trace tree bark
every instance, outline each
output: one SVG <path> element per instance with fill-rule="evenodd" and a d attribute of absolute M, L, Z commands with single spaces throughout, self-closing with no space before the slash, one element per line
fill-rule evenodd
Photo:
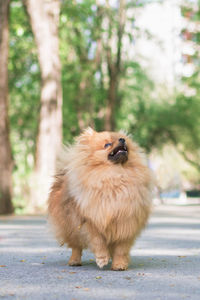
<path fill-rule="evenodd" d="M 110 8 L 108 0 L 107 0 L 108 18 L 107 22 L 108 24 L 108 37 L 106 49 L 106 54 L 108 70 L 109 82 L 106 108 L 105 115 L 105 130 L 110 131 L 114 131 L 116 126 L 115 119 L 116 109 L 118 109 L 117 104 L 119 107 L 118 98 L 117 100 L 118 94 L 118 90 L 121 68 L 122 44 L 122 38 L 123 38 L 125 22 L 126 2 L 125 0 L 119 0 L 118 3 L 119 3 L 118 18 L 117 35 L 115 38 L 117 45 L 116 44 L 117 51 L 116 55 L 112 55 L 112 48 L 111 46 L 113 38 L 112 33 L 113 35 L 112 21 L 109 12 Z"/>
<path fill-rule="evenodd" d="M 105 115 L 105 130 L 108 131 L 114 131 L 115 129 L 115 107 L 117 94 L 118 76 L 117 71 L 116 73 L 115 68 L 113 68 L 114 70 L 110 72 L 109 73 L 109 83 L 107 99 L 107 103 Z"/>
<path fill-rule="evenodd" d="M 41 73 L 41 90 L 40 113 L 36 145 L 35 166 L 35 172 L 37 185 L 34 189 L 34 201 L 33 205 L 36 207 L 42 207 L 46 202 L 51 176 L 54 174 L 57 155 L 61 146 L 62 140 L 62 98 L 61 75 L 61 67 L 59 55 L 59 39 L 58 32 L 60 9 L 60 5 L 61 1 L 57 0 L 51 0 L 47 1 L 41 0 L 23 0 L 29 16 L 32 29 L 36 42 Z"/>
<path fill-rule="evenodd" d="M 1 114 L 0 119 L 0 214 L 8 214 L 13 212 L 13 208 L 11 200 L 12 196 L 12 164 L 11 147 L 9 137 L 9 131 L 8 108 L 8 51 L 9 35 L 8 24 L 9 8 L 9 4 L 10 0 L 0 0 L 0 110 Z"/>

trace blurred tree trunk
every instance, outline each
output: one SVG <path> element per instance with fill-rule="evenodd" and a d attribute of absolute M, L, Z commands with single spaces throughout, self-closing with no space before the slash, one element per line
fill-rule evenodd
<path fill-rule="evenodd" d="M 13 212 L 13 208 L 11 200 L 12 190 L 12 164 L 11 147 L 9 137 L 9 132 L 8 109 L 8 51 L 9 35 L 8 24 L 9 8 L 9 4 L 10 0 L 0 0 L 0 110 L 1 114 L 0 119 L 0 214 L 7 214 Z"/>
<path fill-rule="evenodd" d="M 107 11 L 108 35 L 106 49 L 106 54 L 108 70 L 109 80 L 109 85 L 108 90 L 106 110 L 105 117 L 105 130 L 111 131 L 115 130 L 115 117 L 117 106 L 119 106 L 118 96 L 118 92 L 119 80 L 121 69 L 122 44 L 122 40 L 124 32 L 125 21 L 126 1 L 124 0 L 118 0 L 119 6 L 118 13 L 117 32 L 117 36 L 113 38 L 113 32 L 115 32 L 111 14 L 110 15 L 110 11 L 109 0 L 107 0 Z M 112 53 L 112 44 L 114 40 L 118 44 L 116 45 L 117 53 L 115 54 Z"/>
<path fill-rule="evenodd" d="M 62 141 L 62 98 L 61 75 L 61 67 L 59 55 L 59 39 L 58 32 L 60 9 L 61 0 L 51 0 L 47 1 L 41 0 L 23 0 L 29 16 L 32 29 L 36 42 L 41 73 L 41 101 L 40 114 L 38 128 L 38 132 L 36 144 L 35 169 L 36 180 L 38 184 L 34 189 L 33 205 L 37 207 L 41 207 L 46 203 L 47 195 L 50 183 L 50 179 L 55 170 L 56 157 L 60 148 Z"/>
<path fill-rule="evenodd" d="M 100 70 L 101 66 L 102 58 L 102 27 L 103 9 L 100 3 L 100 0 L 96 0 L 97 9 L 95 18 L 96 18 L 95 28 L 93 33 L 94 37 L 93 37 L 96 44 L 96 51 L 93 59 L 89 58 L 88 49 L 81 45 L 80 41 L 84 40 L 84 31 L 78 27 L 76 23 L 73 24 L 73 29 L 77 37 L 78 37 L 79 43 L 76 43 L 74 47 L 78 58 L 80 62 L 79 65 L 81 77 L 77 91 L 76 96 L 74 99 L 75 106 L 77 115 L 77 119 L 80 132 L 84 130 L 85 127 L 91 126 L 93 129 L 95 126 L 93 117 L 94 115 L 94 104 L 89 96 L 85 97 L 88 92 L 90 88 L 94 83 L 92 81 L 94 77 L 96 72 Z M 84 121 L 83 115 L 84 117 L 85 112 L 89 112 L 90 116 L 91 117 Z"/>

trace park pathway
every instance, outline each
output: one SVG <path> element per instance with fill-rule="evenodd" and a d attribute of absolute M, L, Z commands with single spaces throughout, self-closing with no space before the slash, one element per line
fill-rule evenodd
<path fill-rule="evenodd" d="M 116 300 L 120 299 L 143 300 L 200 300 L 200 206 L 157 206 L 146 229 L 138 239 L 131 252 L 131 261 L 129 270 L 124 272 L 109 271 L 110 265 L 103 270 L 99 270 L 96 265 L 92 254 L 88 251 L 83 252 L 83 267 L 68 267 L 67 262 L 71 251 L 58 246 L 47 226 L 46 218 L 41 216 L 5 217 L 0 217 L 0 299 L 33 300 L 45 299 L 50 300 L 80 300 L 87 299 Z"/>

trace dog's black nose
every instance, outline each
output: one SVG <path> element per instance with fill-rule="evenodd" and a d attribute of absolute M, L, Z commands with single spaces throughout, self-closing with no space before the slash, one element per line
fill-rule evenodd
<path fill-rule="evenodd" d="M 125 144 L 125 139 L 123 138 L 119 138 L 119 142 L 123 144 Z"/>

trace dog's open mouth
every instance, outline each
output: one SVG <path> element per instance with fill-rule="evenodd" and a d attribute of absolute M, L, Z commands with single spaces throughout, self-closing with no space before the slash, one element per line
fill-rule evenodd
<path fill-rule="evenodd" d="M 115 163 L 125 163 L 128 159 L 128 151 L 127 147 L 125 143 L 123 144 L 120 143 L 120 144 L 111 151 L 108 156 L 108 159 L 114 162 Z"/>

